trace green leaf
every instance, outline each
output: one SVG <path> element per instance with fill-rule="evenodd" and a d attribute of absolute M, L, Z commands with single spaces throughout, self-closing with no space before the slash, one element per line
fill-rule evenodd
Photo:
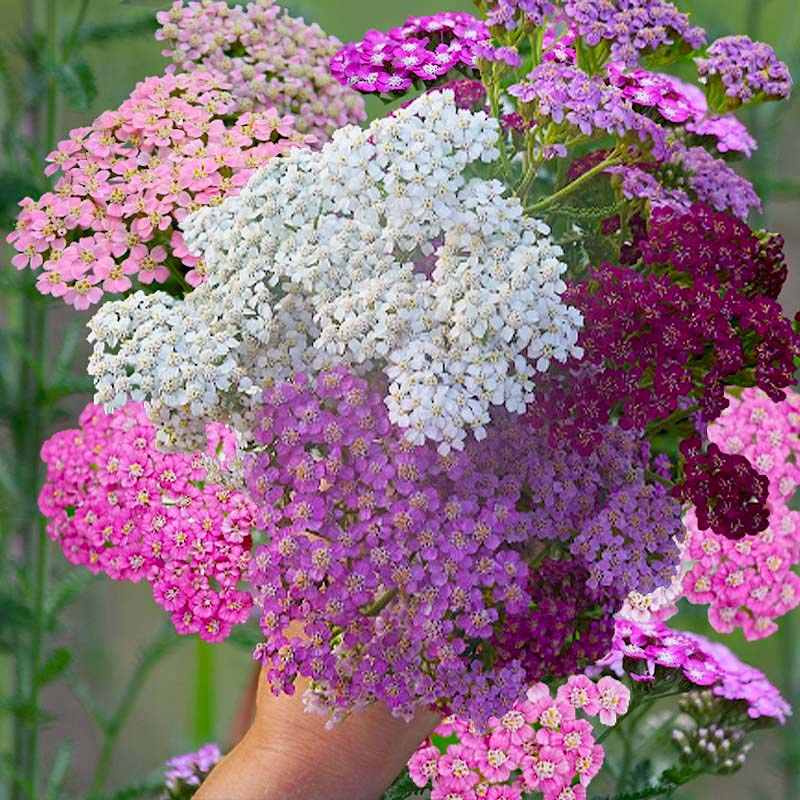
<path fill-rule="evenodd" d="M 98 577 L 87 570 L 70 571 L 67 575 L 45 599 L 45 615 L 48 622 L 48 627 L 55 622 L 62 611 L 79 597 L 82 592 Z"/>
<path fill-rule="evenodd" d="M 81 111 L 87 111 L 97 94 L 97 89 L 91 69 L 85 62 L 74 62 L 67 64 L 60 64 L 52 67 L 50 71 L 59 89 L 71 108 Z"/>
<path fill-rule="evenodd" d="M 380 800 L 405 800 L 409 797 L 417 795 L 421 792 L 411 779 L 407 767 L 387 790 Z"/>
<path fill-rule="evenodd" d="M 17 130 L 21 113 L 21 103 L 17 83 L 9 64 L 5 50 L 0 49 L 0 84 L 2 84 L 4 95 L 4 105 L 6 113 L 6 121 L 3 127 L 3 139 L 7 157 L 11 155 L 11 144 L 16 137 L 14 132 Z"/>
<path fill-rule="evenodd" d="M 17 698 L 0 698 L 0 715 L 6 714 L 11 715 L 28 723 L 43 724 L 54 720 L 56 717 L 33 704 L 28 701 Z"/>
<path fill-rule="evenodd" d="M 0 498 L 14 498 L 17 494 L 17 483 L 6 461 L 4 452 L 0 450 Z"/>
<path fill-rule="evenodd" d="M 19 210 L 18 202 L 27 196 L 38 197 L 42 191 L 42 185 L 37 179 L 30 175 L 12 170 L 0 173 L 0 221 L 5 229 L 13 229 Z"/>
<path fill-rule="evenodd" d="M 64 800 L 63 787 L 72 759 L 74 744 L 72 740 L 67 738 L 60 745 L 55 755 L 48 778 L 45 790 L 45 800 Z"/>
<path fill-rule="evenodd" d="M 133 20 L 118 22 L 112 22 L 86 26 L 79 34 L 78 41 L 82 44 L 93 44 L 106 45 L 113 40 L 145 33 L 155 32 L 159 28 L 159 24 L 152 13 Z"/>
<path fill-rule="evenodd" d="M 227 641 L 235 645 L 252 651 L 259 642 L 263 641 L 263 634 L 257 629 L 250 626 L 238 625 L 233 627 Z"/>
<path fill-rule="evenodd" d="M 8 592 L 0 592 L 0 629 L 7 627 L 26 627 L 32 624 L 34 619 L 34 615 L 31 609 L 14 595 Z"/>
<path fill-rule="evenodd" d="M 48 683 L 56 679 L 65 671 L 72 661 L 72 656 L 70 652 L 67 648 L 61 647 L 51 652 L 37 674 L 37 682 L 40 686 Z"/>

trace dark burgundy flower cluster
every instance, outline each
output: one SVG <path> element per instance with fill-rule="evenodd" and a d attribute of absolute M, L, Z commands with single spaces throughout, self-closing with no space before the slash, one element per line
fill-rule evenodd
<path fill-rule="evenodd" d="M 530 682 L 544 680 L 551 676 L 564 676 L 577 673 L 602 658 L 610 649 L 614 633 L 614 615 L 623 602 L 625 593 L 616 585 L 590 589 L 589 573 L 579 558 L 564 560 L 545 558 L 537 569 L 529 573 L 527 590 L 531 598 L 531 606 L 522 613 L 508 616 L 495 642 L 498 654 L 503 662 L 520 661 Z"/>
<path fill-rule="evenodd" d="M 665 210 L 655 214 L 647 236 L 638 245 L 643 264 L 639 270 L 607 264 L 591 270 L 591 279 L 570 287 L 564 298 L 583 313 L 585 322 L 580 341 L 586 357 L 549 376 L 530 417 L 538 424 L 549 423 L 551 443 L 570 441 L 580 453 L 589 454 L 601 440 L 603 427 L 616 419 L 622 429 L 642 430 L 657 422 L 683 423 L 682 437 L 694 436 L 695 412 L 703 423 L 715 420 L 728 404 L 725 394 L 726 385 L 758 385 L 774 400 L 783 400 L 785 388 L 793 383 L 794 359 L 800 352 L 800 340 L 774 298 L 785 272 L 779 239 L 759 240 L 741 221 L 697 204 L 687 215 Z M 711 528 L 729 537 L 763 529 L 767 516 L 756 476 L 738 463 L 723 463 L 709 453 L 687 471 L 693 481 L 712 466 L 713 490 L 704 502 L 699 495 L 711 487 L 702 482 L 685 484 L 683 498 L 704 503 Z M 732 473 L 746 481 L 743 487 L 733 486 Z M 748 497 L 738 517 L 734 508 L 742 502 L 741 491 Z"/>
<path fill-rule="evenodd" d="M 757 237 L 746 224 L 729 214 L 718 212 L 702 204 L 695 204 L 689 214 L 681 214 L 672 209 L 664 208 L 655 210 L 650 221 L 650 232 L 640 251 L 644 264 L 671 264 L 677 270 L 689 274 L 697 281 L 728 285 L 750 298 L 762 295 L 776 300 L 788 274 L 783 252 L 783 239 L 778 235 L 769 235 L 764 238 Z"/>
<path fill-rule="evenodd" d="M 694 503 L 699 529 L 709 529 L 730 539 L 740 539 L 749 534 L 757 533 L 765 529 L 769 523 L 769 510 L 767 506 L 769 479 L 756 471 L 746 456 L 725 453 L 716 444 L 710 443 L 704 453 L 701 438 L 697 436 L 682 441 L 680 450 L 685 460 L 685 473 L 683 481 L 673 489 L 673 496 L 682 501 Z"/>

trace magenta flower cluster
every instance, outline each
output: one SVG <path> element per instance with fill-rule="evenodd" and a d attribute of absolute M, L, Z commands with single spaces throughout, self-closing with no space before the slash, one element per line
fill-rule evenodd
<path fill-rule="evenodd" d="M 770 514 L 770 526 L 757 536 L 734 542 L 702 528 L 694 511 L 687 512 L 685 522 L 688 533 L 684 557 L 691 566 L 683 580 L 684 593 L 690 602 L 708 605 L 709 622 L 717 630 L 727 634 L 741 627 L 748 640 L 764 638 L 777 630 L 776 619 L 800 605 L 800 579 L 792 569 L 800 560 L 800 513 L 789 508 L 788 504 L 800 484 L 800 440 L 800 396 L 790 391 L 785 401 L 777 404 L 757 389 L 746 389 L 740 398 L 731 398 L 729 407 L 708 431 L 709 439 L 724 451 L 749 460 L 769 481 L 768 507 Z"/>
<path fill-rule="evenodd" d="M 217 642 L 227 637 L 233 625 L 246 621 L 252 602 L 250 594 L 237 588 L 247 574 L 250 558 L 250 538 L 258 510 L 246 496 L 219 483 L 236 457 L 235 439 L 222 425 L 209 426 L 209 453 L 192 456 L 160 453 L 155 446 L 155 431 L 141 405 L 132 403 L 110 416 L 91 403 L 80 416 L 80 429 L 59 432 L 44 444 L 41 455 L 47 466 L 47 478 L 39 498 L 39 508 L 47 520 L 47 535 L 60 545 L 68 561 L 118 580 L 149 581 L 156 602 L 168 611 L 179 634 L 197 633 L 207 641 Z"/>
<path fill-rule="evenodd" d="M 503 627 L 496 632 L 493 643 L 502 661 L 518 660 L 530 681 L 549 679 L 576 673 L 608 653 L 613 635 L 613 615 L 623 604 L 624 595 L 615 585 L 590 587 L 592 575 L 578 557 L 555 559 L 547 557 L 528 572 L 528 590 L 531 600 L 529 608 L 520 613 L 509 614 Z"/>
<path fill-rule="evenodd" d="M 728 114 L 722 116 L 709 113 L 705 94 L 696 86 L 684 82 L 672 76 L 651 72 L 640 67 L 630 68 L 619 62 L 614 62 L 608 65 L 609 82 L 621 89 L 624 96 L 636 106 L 655 109 L 661 117 L 670 123 L 682 126 L 688 131 L 702 137 L 711 137 L 720 153 L 740 152 L 749 157 L 758 146 L 745 127 L 735 116 Z M 750 205 L 757 207 L 757 202 Z"/>
<path fill-rule="evenodd" d="M 683 124 L 687 131 L 701 137 L 710 137 L 714 142 L 717 150 L 722 153 L 740 153 L 749 158 L 757 148 L 757 142 L 749 133 L 745 125 L 733 114 L 718 115 L 709 111 L 706 95 L 702 90 L 693 84 L 684 82 L 673 76 L 662 76 L 671 82 L 676 92 L 691 108 L 692 112 L 689 119 Z"/>
<path fill-rule="evenodd" d="M 454 78 L 457 74 L 470 78 L 479 78 L 478 59 L 500 60 L 517 67 L 520 57 L 510 48 L 494 48 L 491 43 L 491 35 L 485 23 L 468 14 L 459 12 L 443 12 L 435 15 L 410 17 L 403 25 L 385 32 L 369 30 L 362 41 L 347 44 L 334 58 L 331 67 L 332 74 L 343 84 L 365 93 L 376 93 L 396 96 L 403 94 L 413 86 L 420 87 L 428 84 Z"/>
<path fill-rule="evenodd" d="M 720 38 L 709 47 L 704 56 L 696 59 L 700 80 L 707 85 L 706 92 L 713 110 L 728 111 L 754 101 L 787 99 L 791 91 L 792 79 L 787 65 L 778 60 L 772 48 L 763 42 L 755 42 L 747 36 L 740 35 Z"/>
<path fill-rule="evenodd" d="M 205 279 L 205 264 L 186 250 L 178 225 L 190 212 L 237 193 L 263 161 L 309 141 L 294 130 L 294 119 L 271 110 L 261 113 L 242 113 L 231 123 L 227 119 L 236 112 L 236 104 L 227 87 L 206 73 L 196 72 L 187 75 L 152 77 L 140 83 L 118 110 L 103 113 L 90 127 L 76 129 L 48 158 L 47 174 L 61 173 L 53 190 L 36 200 L 25 197 L 15 230 L 7 237 L 18 253 L 11 261 L 19 270 L 26 267 L 38 271 L 37 289 L 82 310 L 100 302 L 102 295 L 128 292 L 135 281 L 142 285 L 163 284 L 174 274 L 185 287 L 195 287 Z"/>
<path fill-rule="evenodd" d="M 727 647 L 710 641 L 698 634 L 673 630 L 662 622 L 636 623 L 621 619 L 617 621 L 613 650 L 600 665 L 612 670 L 618 675 L 627 674 L 634 681 L 651 685 L 681 677 L 693 687 L 708 688 L 719 698 L 746 709 L 749 719 L 770 718 L 783 723 L 791 713 L 791 708 L 762 672 L 741 662 Z"/>
<path fill-rule="evenodd" d="M 245 7 L 212 0 L 176 0 L 170 9 L 156 14 L 161 26 L 155 37 L 168 45 L 163 54 L 173 62 L 168 71 L 177 69 L 185 73 L 205 72 L 229 86 L 239 111 L 263 111 L 274 108 L 279 115 L 294 115 L 296 129 L 324 141 L 338 128 L 364 120 L 366 115 L 362 98 L 355 92 L 342 86 L 330 76 L 330 60 L 342 46 L 339 40 L 324 33 L 317 24 L 309 24 L 294 18 L 272 0 L 252 0 Z"/>
<path fill-rule="evenodd" d="M 549 121 L 589 138 L 600 133 L 612 134 L 621 138 L 632 135 L 643 141 L 656 157 L 664 152 L 665 132 L 654 120 L 634 110 L 632 102 L 619 87 L 610 84 L 602 78 L 588 75 L 576 66 L 555 61 L 539 64 L 524 80 L 509 87 L 508 92 L 519 101 L 521 112 L 526 119 L 535 120 L 538 129 Z M 567 156 L 566 146 L 561 145 L 551 151 L 552 155 Z M 564 133 L 557 137 L 547 137 L 564 140 Z"/>
<path fill-rule="evenodd" d="M 531 792 L 541 792 L 544 800 L 586 800 L 586 788 L 602 767 L 605 755 L 603 747 L 596 742 L 593 726 L 587 718 L 599 717 L 600 724 L 614 726 L 618 716 L 627 713 L 630 696 L 628 689 L 612 677 L 603 677 L 596 683 L 584 676 L 574 676 L 558 687 L 554 698 L 546 685 L 539 683 L 528 690 L 526 697 L 501 716 L 490 717 L 486 729 L 478 728 L 473 722 L 454 717 L 447 719 L 434 733 L 434 740 L 456 738 L 458 742 L 448 744 L 444 753 L 432 740 L 425 741 L 409 761 L 409 773 L 415 784 L 422 788 L 431 785 L 431 800 L 521 800 Z"/>
<path fill-rule="evenodd" d="M 677 410 L 682 397 L 695 397 L 709 422 L 725 407 L 724 381 L 744 369 L 750 369 L 761 387 L 777 400 L 792 382 L 793 360 L 800 343 L 776 301 L 761 293 L 774 290 L 777 276 L 785 275 L 782 254 L 773 241 L 763 245 L 741 221 L 697 203 L 686 215 L 665 209 L 655 211 L 637 252 L 651 274 L 607 264 L 592 271 L 592 278 L 570 288 L 569 301 L 580 309 L 586 321 L 581 338 L 586 354 L 582 371 L 561 394 L 543 393 L 541 402 L 548 404 L 555 431 L 564 433 L 587 453 L 595 441 L 592 433 L 607 423 L 611 410 L 621 401 L 623 427 L 641 429 L 649 422 L 667 417 Z M 700 366 L 704 367 L 702 381 L 693 377 Z"/>
<path fill-rule="evenodd" d="M 577 26 L 578 33 L 589 46 L 594 47 L 602 44 L 610 48 L 611 59 L 633 66 L 647 56 L 679 55 L 702 47 L 706 41 L 705 32 L 700 28 L 691 26 L 688 15 L 678 11 L 675 5 L 665 0 L 608 0 L 602 3 L 595 0 L 567 0 L 563 7 L 564 14 Z"/>
<path fill-rule="evenodd" d="M 591 459 L 549 448 L 545 434 L 517 415 L 497 418 L 484 442 L 470 442 L 464 451 L 443 457 L 431 446 L 409 446 L 390 424 L 381 396 L 342 368 L 310 380 L 303 375 L 266 392 L 257 439 L 262 450 L 249 467 L 250 492 L 262 508 L 262 521 L 269 543 L 256 549 L 252 571 L 266 640 L 257 650 L 276 691 L 291 692 L 297 674 L 311 678 L 329 710 L 344 712 L 380 698 L 397 714 L 409 715 L 417 705 L 436 705 L 478 720 L 515 701 L 532 681 L 554 674 L 566 675 L 601 656 L 608 646 L 611 617 L 634 584 L 654 587 L 670 580 L 680 557 L 672 539 L 680 530 L 680 509 L 663 490 L 643 482 L 649 452 L 623 431 L 613 431 Z M 553 553 L 531 570 L 526 562 L 546 550 Z M 303 626 L 305 637 L 289 633 L 292 622 Z"/>

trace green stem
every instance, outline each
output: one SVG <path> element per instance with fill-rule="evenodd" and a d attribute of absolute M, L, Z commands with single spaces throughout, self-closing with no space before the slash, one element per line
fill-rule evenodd
<path fill-rule="evenodd" d="M 361 609 L 364 616 L 373 617 L 381 613 L 398 594 L 398 589 L 393 589 L 388 591 L 372 604 Z"/>
<path fill-rule="evenodd" d="M 151 671 L 161 660 L 179 641 L 170 619 L 167 619 L 157 635 L 144 651 L 124 690 L 116 711 L 106 724 L 101 727 L 102 740 L 101 749 L 95 767 L 90 793 L 97 793 L 104 789 L 109 775 L 115 748 L 119 737 L 126 723 L 138 697 Z"/>
<path fill-rule="evenodd" d="M 607 159 L 589 170 L 573 181 L 538 203 L 526 207 L 525 210 L 528 214 L 537 213 L 554 205 L 564 198 L 568 196 L 599 174 L 611 167 L 622 163 L 622 158 L 618 152 L 614 151 Z"/>
<path fill-rule="evenodd" d="M 796 709 L 800 703 L 800 659 L 798 655 L 799 642 L 796 616 L 789 614 L 782 620 L 778 637 L 784 695 L 789 703 Z M 783 754 L 782 763 L 785 789 L 784 796 L 788 798 L 800 797 L 800 725 L 800 721 L 795 717 L 790 717 L 781 732 L 783 743 Z"/>
<path fill-rule="evenodd" d="M 81 4 L 74 20 L 73 24 L 64 44 L 62 56 L 64 62 L 66 63 L 77 45 L 80 32 L 86 17 L 91 0 L 81 0 Z"/>
<path fill-rule="evenodd" d="M 215 701 L 216 697 L 215 686 L 215 654 L 214 645 L 203 641 L 199 637 L 196 643 L 195 660 L 195 692 L 193 730 L 193 745 L 198 748 L 214 738 L 216 729 Z"/>

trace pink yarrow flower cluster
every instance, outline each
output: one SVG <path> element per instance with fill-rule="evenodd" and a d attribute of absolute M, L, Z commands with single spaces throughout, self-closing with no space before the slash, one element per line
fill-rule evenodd
<path fill-rule="evenodd" d="M 250 565 L 250 537 L 258 511 L 245 495 L 220 484 L 237 458 L 234 436 L 221 425 L 209 426 L 209 452 L 192 456 L 160 453 L 155 447 L 155 430 L 140 404 L 131 403 L 110 416 L 90 403 L 80 416 L 80 429 L 59 432 L 44 444 L 41 455 L 47 466 L 47 478 L 39 498 L 39 508 L 48 520 L 47 531 L 71 563 L 85 566 L 95 574 L 102 572 L 115 580 L 149 581 L 155 601 L 168 611 L 179 634 L 195 634 L 214 643 L 228 637 L 233 625 L 244 622 L 252 605 L 250 594 L 238 588 Z"/>
<path fill-rule="evenodd" d="M 61 173 L 53 190 L 36 200 L 25 197 L 15 230 L 7 238 L 18 252 L 11 262 L 19 269 L 29 268 L 38 272 L 37 289 L 82 311 L 99 302 L 105 294 L 124 294 L 135 285 L 163 284 L 173 275 L 184 289 L 195 287 L 205 279 L 205 263 L 188 252 L 177 225 L 192 211 L 238 193 L 256 169 L 268 159 L 311 141 L 295 131 L 293 118 L 273 111 L 240 114 L 231 122 L 227 121 L 238 109 L 226 86 L 207 73 L 195 72 L 188 75 L 152 77 L 142 81 L 118 110 L 103 113 L 91 126 L 77 129 L 48 156 L 47 175 Z"/>
<path fill-rule="evenodd" d="M 699 634 L 673 630 L 662 622 L 640 623 L 618 619 L 612 652 L 598 665 L 598 669 L 609 669 L 619 676 L 626 674 L 637 683 L 656 685 L 661 682 L 682 679 L 692 688 L 709 689 L 719 698 L 732 704 L 743 705 L 749 719 L 770 718 L 784 723 L 792 709 L 762 672 L 741 662 L 726 646 L 710 641 Z"/>
<path fill-rule="evenodd" d="M 628 689 L 612 677 L 603 677 L 596 683 L 584 676 L 574 676 L 558 688 L 554 698 L 546 685 L 539 683 L 528 690 L 526 698 L 501 716 L 489 718 L 487 729 L 478 728 L 474 723 L 456 717 L 448 718 L 411 758 L 408 770 L 414 783 L 421 788 L 431 785 L 431 800 L 521 800 L 530 792 L 541 792 L 545 800 L 586 800 L 586 788 L 599 771 L 604 761 L 604 748 L 596 742 L 592 725 L 585 717 L 598 717 L 602 725 L 615 725 L 618 716 L 627 713 L 630 697 Z M 455 737 L 459 742 L 448 745 L 444 754 L 433 741 Z"/>
<path fill-rule="evenodd" d="M 683 581 L 684 593 L 691 603 L 709 604 L 709 621 L 716 630 L 727 634 L 740 627 L 748 640 L 764 638 L 777 630 L 776 619 L 800 605 L 800 579 L 792 569 L 800 562 L 800 513 L 791 509 L 788 504 L 800 484 L 800 439 L 800 395 L 788 391 L 786 401 L 775 403 L 759 389 L 746 389 L 738 399 L 731 397 L 729 407 L 708 431 L 709 439 L 727 453 L 746 457 L 769 481 L 768 506 L 770 513 L 768 528 L 756 536 L 734 542 L 700 527 L 695 512 L 689 511 L 684 519 L 688 533 L 684 557 L 691 566 Z"/>
<path fill-rule="evenodd" d="M 716 115 L 709 112 L 705 94 L 697 87 L 671 76 L 652 72 L 639 67 L 629 68 L 617 61 L 608 65 L 609 82 L 621 89 L 623 95 L 635 105 L 655 109 L 666 121 L 683 127 L 688 131 L 702 137 L 713 137 L 718 150 L 723 153 L 740 152 L 749 157 L 758 146 L 744 125 L 734 115 Z"/>
<path fill-rule="evenodd" d="M 213 0 L 176 0 L 170 9 L 156 14 L 161 26 L 155 37 L 168 45 L 162 54 L 173 61 L 167 72 L 177 70 L 188 73 L 203 71 L 228 84 L 240 111 L 262 111 L 273 108 L 280 114 L 294 115 L 296 130 L 314 135 L 320 142 L 328 139 L 338 128 L 363 121 L 366 117 L 363 100 L 358 93 L 341 86 L 330 74 L 331 57 L 343 46 L 339 40 L 324 33 L 317 24 L 309 24 L 294 18 L 272 0 L 253 0 L 246 5 L 231 6 L 224 2 Z"/>

